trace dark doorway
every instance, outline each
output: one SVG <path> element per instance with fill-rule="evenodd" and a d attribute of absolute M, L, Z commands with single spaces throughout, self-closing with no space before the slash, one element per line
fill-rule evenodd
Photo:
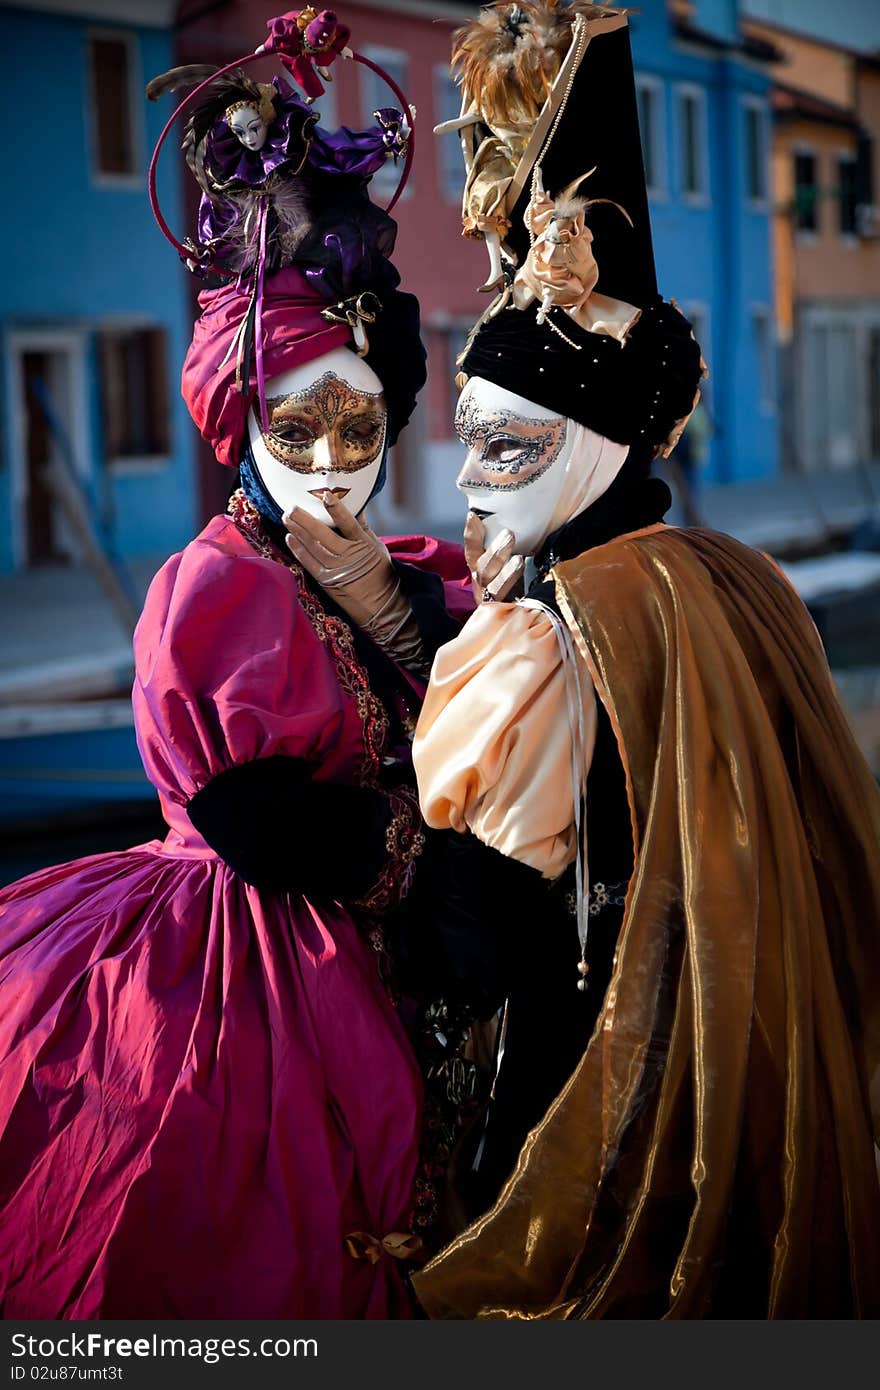
<path fill-rule="evenodd" d="M 51 354 L 44 351 L 25 351 L 22 357 L 22 367 L 25 401 L 25 447 L 27 474 L 27 519 L 28 563 L 32 565 L 65 562 L 68 558 L 59 547 L 55 524 L 53 498 L 45 480 L 45 471 L 53 452 L 52 438 L 39 397 L 40 388 L 47 390 L 51 367 Z"/>

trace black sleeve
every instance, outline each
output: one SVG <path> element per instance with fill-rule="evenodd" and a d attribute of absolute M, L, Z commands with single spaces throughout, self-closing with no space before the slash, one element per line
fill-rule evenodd
<path fill-rule="evenodd" d="M 389 858 L 385 838 L 395 810 L 389 795 L 381 790 L 314 781 L 306 761 L 278 755 L 233 767 L 217 775 L 188 802 L 187 810 L 194 827 L 216 853 L 248 883 L 262 888 L 295 891 L 319 899 L 356 901 L 368 893 Z"/>
<path fill-rule="evenodd" d="M 462 626 L 457 619 L 450 615 L 446 607 L 443 582 L 438 575 L 426 572 L 394 558 L 392 563 L 404 593 L 409 600 L 421 640 L 425 660 L 430 664 L 439 648 L 459 634 Z"/>
<path fill-rule="evenodd" d="M 500 1007 L 510 988 L 513 969 L 518 969 L 527 934 L 539 939 L 549 885 L 539 871 L 510 858 L 483 844 L 471 832 L 427 831 L 427 845 L 421 857 L 413 888 L 398 918 L 396 949 L 403 983 L 414 994 L 466 1006 L 479 1017 L 488 1018 Z"/>

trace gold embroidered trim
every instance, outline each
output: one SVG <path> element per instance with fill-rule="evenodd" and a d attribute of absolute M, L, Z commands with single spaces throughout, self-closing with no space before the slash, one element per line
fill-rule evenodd
<path fill-rule="evenodd" d="M 381 914 L 388 911 L 404 898 L 410 885 L 414 872 L 414 863 L 424 848 L 426 841 L 420 809 L 415 794 L 404 789 L 385 792 L 394 811 L 385 832 L 385 846 L 389 857 L 382 869 L 375 885 L 365 897 L 357 901 L 355 905 L 367 912 Z"/>

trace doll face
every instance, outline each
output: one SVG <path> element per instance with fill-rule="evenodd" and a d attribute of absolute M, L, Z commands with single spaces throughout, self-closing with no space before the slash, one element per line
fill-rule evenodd
<path fill-rule="evenodd" d="M 262 148 L 267 136 L 267 127 L 255 106 L 247 105 L 240 107 L 233 112 L 228 121 L 229 127 L 236 136 L 241 144 L 250 150 L 257 151 Z"/>
<path fill-rule="evenodd" d="M 254 407 L 249 414 L 249 433 L 252 452 L 264 484 L 285 513 L 297 505 L 327 525 L 331 522 L 321 500 L 324 490 L 332 490 L 355 516 L 363 509 L 375 488 L 385 451 L 387 416 L 381 382 L 372 369 L 349 349 L 343 347 L 267 382 L 266 395 L 269 431 L 263 434 Z"/>

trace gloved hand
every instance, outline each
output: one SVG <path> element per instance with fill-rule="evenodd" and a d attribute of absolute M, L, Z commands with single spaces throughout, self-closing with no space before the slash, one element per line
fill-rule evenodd
<path fill-rule="evenodd" d="M 521 594 L 525 563 L 523 557 L 513 554 L 514 534 L 508 530 L 503 530 L 492 544 L 486 549 L 484 524 L 474 512 L 468 511 L 463 537 L 466 562 L 471 573 L 473 593 L 477 602 L 500 601 L 514 598 Z"/>
<path fill-rule="evenodd" d="M 418 666 L 421 658 L 421 641 L 409 601 L 403 591 L 386 547 L 365 523 L 354 517 L 342 501 L 327 490 L 321 500 L 333 522 L 333 530 L 298 507 L 284 517 L 288 548 L 316 582 L 330 594 L 352 621 L 364 630 L 392 658 L 408 666 Z"/>

